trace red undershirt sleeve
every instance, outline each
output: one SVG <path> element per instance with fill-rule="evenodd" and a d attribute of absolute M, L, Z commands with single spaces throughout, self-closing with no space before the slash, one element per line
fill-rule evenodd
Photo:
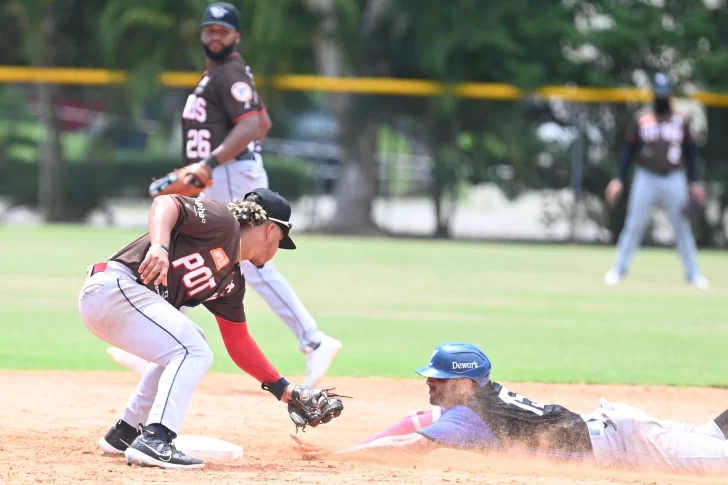
<path fill-rule="evenodd" d="M 266 357 L 250 334 L 246 322 L 238 323 L 229 321 L 216 316 L 223 341 L 230 356 L 237 366 L 262 384 L 262 388 L 271 392 L 280 400 L 283 392 L 289 383 L 279 373 Z"/>

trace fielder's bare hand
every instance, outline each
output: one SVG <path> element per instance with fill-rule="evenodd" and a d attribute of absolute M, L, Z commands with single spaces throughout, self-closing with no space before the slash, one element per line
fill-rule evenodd
<path fill-rule="evenodd" d="M 618 200 L 622 193 L 623 189 L 623 184 L 621 180 L 615 178 L 611 180 L 605 190 L 605 198 L 609 204 L 614 204 Z"/>
<path fill-rule="evenodd" d="M 148 251 L 143 261 L 139 267 L 139 273 L 144 285 L 148 285 L 153 280 L 155 285 L 163 284 L 167 287 L 167 279 L 169 264 L 169 256 L 166 250 L 158 245 L 152 245 Z"/>

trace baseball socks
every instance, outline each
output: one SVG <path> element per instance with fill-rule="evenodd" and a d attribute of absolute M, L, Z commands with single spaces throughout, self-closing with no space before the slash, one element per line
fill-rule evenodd
<path fill-rule="evenodd" d="M 141 433 L 139 429 L 132 426 L 120 418 L 98 442 L 97 447 L 106 453 L 122 454 Z"/>

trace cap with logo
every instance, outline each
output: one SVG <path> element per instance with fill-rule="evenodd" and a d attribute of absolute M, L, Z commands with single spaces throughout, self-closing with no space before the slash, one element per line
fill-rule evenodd
<path fill-rule="evenodd" d="M 654 78 L 653 92 L 655 96 L 666 97 L 670 96 L 672 93 L 672 88 L 668 76 L 663 73 L 657 73 Z"/>
<path fill-rule="evenodd" d="M 463 342 L 449 342 L 435 348 L 431 357 L 429 365 L 418 369 L 414 372 L 425 377 L 431 377 L 440 379 L 469 378 L 475 381 L 482 387 L 488 384 L 491 370 L 491 364 L 485 353 L 475 345 Z"/>
<path fill-rule="evenodd" d="M 244 199 L 248 201 L 251 196 L 255 196 L 254 201 L 258 204 L 265 210 L 267 219 L 275 223 L 282 229 L 284 236 L 279 245 L 279 249 L 287 249 L 291 250 L 296 249 L 296 245 L 292 240 L 289 233 L 292 226 L 290 219 L 292 210 L 289 201 L 277 193 L 265 188 L 259 188 L 246 194 Z"/>
<path fill-rule="evenodd" d="M 236 7 L 229 3 L 218 2 L 208 6 L 205 10 L 201 24 L 201 27 L 212 25 L 219 25 L 238 31 L 240 30 L 240 14 Z"/>

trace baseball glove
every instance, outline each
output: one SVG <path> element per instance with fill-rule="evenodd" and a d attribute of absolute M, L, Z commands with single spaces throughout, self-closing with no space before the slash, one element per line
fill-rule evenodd
<path fill-rule="evenodd" d="M 699 219 L 705 207 L 703 203 L 693 197 L 691 197 L 687 204 L 681 209 L 682 216 L 686 219 L 692 224 L 696 223 Z"/>
<path fill-rule="evenodd" d="M 298 431 L 299 426 L 305 431 L 306 426 L 316 427 L 320 424 L 329 422 L 333 419 L 340 416 L 344 406 L 341 398 L 347 396 L 342 396 L 329 392 L 332 390 L 316 389 L 309 386 L 305 386 L 296 385 L 292 392 L 292 397 L 288 404 L 288 412 Z"/>
<path fill-rule="evenodd" d="M 173 171 L 160 179 L 156 179 L 150 184 L 149 193 L 153 198 L 161 195 L 176 194 L 190 197 L 194 197 L 200 193 L 206 188 L 212 185 L 211 172 L 206 166 L 198 162 L 194 163 Z"/>

